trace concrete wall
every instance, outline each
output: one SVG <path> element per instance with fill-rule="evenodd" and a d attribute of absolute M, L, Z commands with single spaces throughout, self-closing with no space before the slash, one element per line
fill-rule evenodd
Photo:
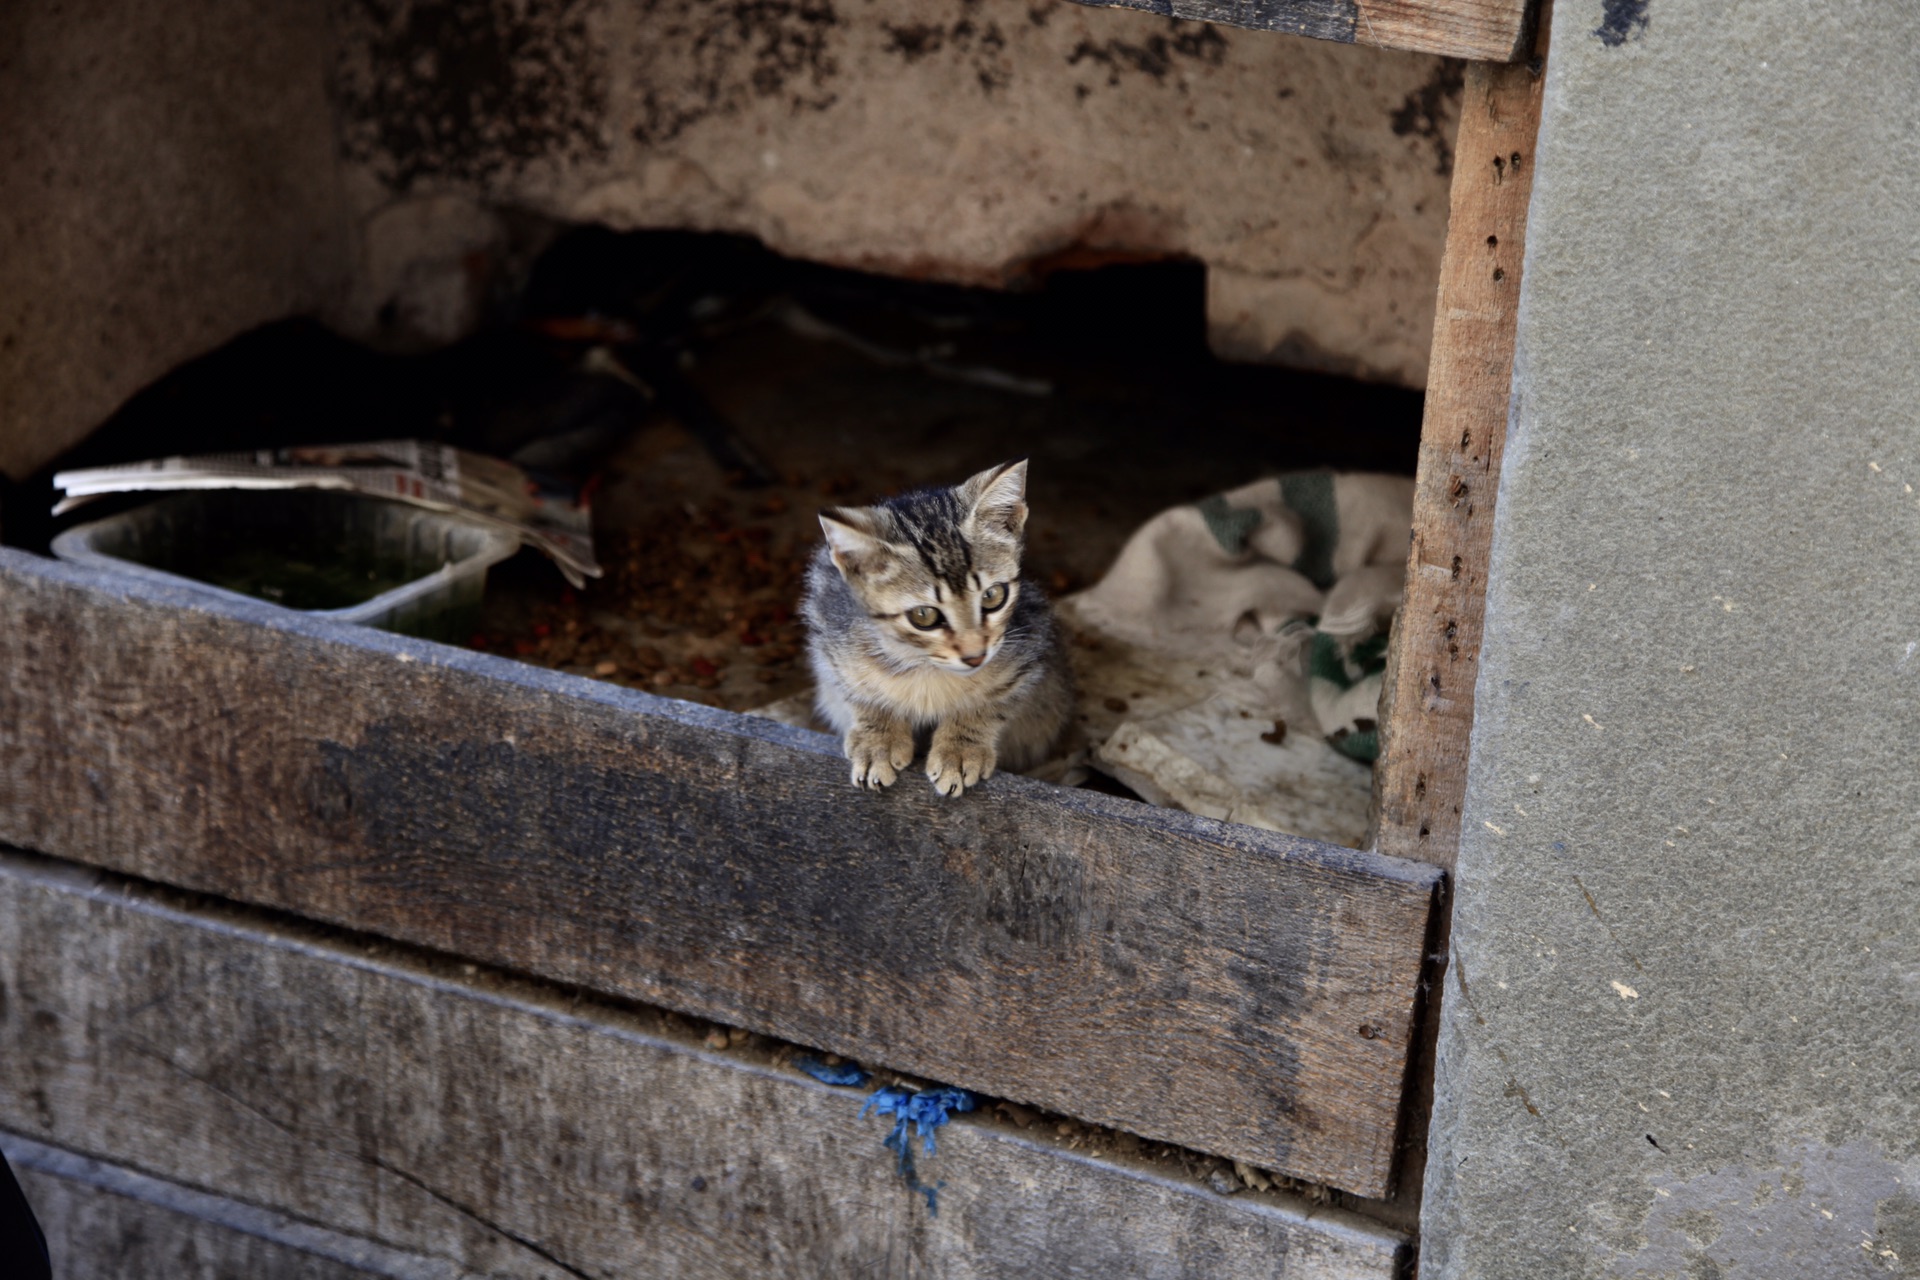
<path fill-rule="evenodd" d="M 1427 1188 L 1423 1277 L 1920 1275 L 1920 768 L 1920 126 L 1920 8 L 1858 0 L 1749 0 L 1736 6 L 1567 0 L 1558 3 L 1523 286 L 1513 422 L 1500 495 Z"/>
<path fill-rule="evenodd" d="M 409 198 L 456 198 L 622 227 L 685 227 L 746 232 L 793 256 L 914 277 L 1003 286 L 1050 262 L 1182 254 L 1208 263 L 1213 344 L 1231 358 L 1305 365 L 1414 385 L 1424 384 L 1461 73 L 1443 61 L 1049 0 L 807 0 L 776 4 L 705 0 L 558 0 L 534 7 L 502 0 L 368 0 L 335 6 L 342 41 L 336 84 L 356 206 L 368 218 L 373 251 L 402 264 L 418 239 Z M 426 277 L 374 283 L 364 303 L 435 324 L 442 307 L 409 301 Z M 476 248 L 489 239 L 477 226 L 464 233 Z M 457 253 L 441 277 L 457 284 Z"/>
<path fill-rule="evenodd" d="M 264 320 L 344 306 L 353 269 L 350 230 L 325 88 L 330 36 L 323 0 L 199 0 L 191 7 L 154 0 L 11 0 L 0 6 L 0 297 L 0 473 L 20 478 L 81 438 L 130 394 L 171 367 Z"/>
<path fill-rule="evenodd" d="M 646 0 L 201 0 L 173 6 L 150 0 L 24 0 L 0 11 L 0 473 L 19 478 L 67 448 L 139 386 L 249 326 L 295 313 L 317 314 L 349 334 L 404 348 L 453 341 L 477 321 L 489 296 L 561 222 L 744 231 L 794 256 L 922 278 L 1008 286 L 1056 265 L 1175 255 L 1209 264 L 1209 330 L 1221 354 L 1423 384 L 1458 107 L 1458 64 L 1047 0 Z"/>

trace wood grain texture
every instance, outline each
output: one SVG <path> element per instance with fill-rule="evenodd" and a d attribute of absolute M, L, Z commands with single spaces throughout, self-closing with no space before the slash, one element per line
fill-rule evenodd
<path fill-rule="evenodd" d="M 949 802 L 912 776 L 885 795 L 852 790 L 835 744 L 819 735 L 462 651 L 244 604 L 224 605 L 11 552 L 0 558 L 0 840 L 693 1013 L 1366 1194 L 1386 1190 L 1425 929 L 1438 874 L 1430 868 L 1010 776 Z"/>
<path fill-rule="evenodd" d="M 20 1184 L 49 1228 L 49 1251 L 57 1277 L 166 1277 L 182 1280 L 250 1280 L 261 1276 L 278 1280 L 385 1280 L 386 1273 L 356 1267 L 200 1219 L 178 1214 L 145 1201 L 116 1196 L 95 1187 L 23 1171 Z"/>
<path fill-rule="evenodd" d="M 1342 42 L 1470 59 L 1504 62 L 1514 59 L 1525 45 L 1532 0 L 1081 0 L 1102 6 L 1140 9 L 1183 20 L 1195 20 Z"/>
<path fill-rule="evenodd" d="M 1448 236 L 1443 262 L 1414 498 L 1414 526 L 1403 607 L 1396 621 L 1383 691 L 1381 756 L 1376 766 L 1373 849 L 1451 869 L 1457 856 L 1496 496 L 1508 420 L 1518 299 L 1545 63 L 1537 60 L 1512 66 L 1469 65 L 1463 92 Z"/>
<path fill-rule="evenodd" d="M 0 1142 L 47 1237 L 54 1276 L 76 1280 L 104 1280 L 115 1277 L 164 1277 L 168 1280 L 461 1280 L 478 1274 L 448 1261 L 411 1255 L 225 1196 L 218 1196 L 2 1131 Z"/>
<path fill-rule="evenodd" d="M 110 1156 L 147 1176 L 326 1227 L 334 1254 L 389 1273 L 542 1277 L 924 1276 L 1183 1277 L 1261 1275 L 1290 1280 L 1386 1280 L 1405 1241 L 1354 1217 L 1271 1194 L 1225 1197 L 1136 1160 L 1091 1158 L 977 1115 L 957 1116 L 930 1157 L 915 1148 L 921 1177 L 941 1184 L 937 1215 L 902 1181 L 881 1141 L 889 1122 L 858 1113 L 864 1091 L 828 1088 L 760 1056 L 706 1051 L 655 1015 L 387 944 L 332 938 L 309 926 L 42 858 L 0 854 L 0 1126 L 38 1142 Z M 341 1240 L 378 1244 L 384 1256 L 338 1248 Z M 309 1238 L 253 1229 L 315 1252 Z"/>

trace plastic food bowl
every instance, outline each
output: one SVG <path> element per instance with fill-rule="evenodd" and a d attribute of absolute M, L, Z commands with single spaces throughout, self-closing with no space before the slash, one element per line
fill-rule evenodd
<path fill-rule="evenodd" d="M 316 616 L 433 639 L 463 641 L 475 626 L 489 568 L 511 556 L 520 544 L 515 534 L 455 515 L 356 494 L 309 490 L 200 491 L 168 495 L 136 509 L 69 529 L 55 538 L 51 549 L 61 560 L 185 587 L 206 595 L 268 603 Z"/>

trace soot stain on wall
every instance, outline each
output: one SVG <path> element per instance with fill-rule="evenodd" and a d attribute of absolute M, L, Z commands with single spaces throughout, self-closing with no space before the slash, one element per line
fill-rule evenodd
<path fill-rule="evenodd" d="M 1651 0 L 1604 0 L 1602 23 L 1593 32 L 1606 46 L 1615 47 L 1622 45 L 1631 37 L 1638 37 L 1649 25 L 1647 10 Z"/>
<path fill-rule="evenodd" d="M 1081 40 L 1067 57 L 1067 65 L 1077 67 L 1084 63 L 1105 71 L 1108 87 L 1119 87 L 1128 75 L 1143 76 L 1163 85 L 1184 59 L 1211 68 L 1223 65 L 1230 47 L 1218 28 L 1208 24 L 1173 21 L 1167 34 L 1156 34 L 1137 41 L 1110 39 L 1099 42 Z M 1177 78 L 1173 83 L 1185 93 L 1185 87 Z"/>
<path fill-rule="evenodd" d="M 390 186 L 404 191 L 428 176 L 480 182 L 539 157 L 589 158 L 606 154 L 599 126 L 607 105 L 605 65 L 587 26 L 587 0 L 561 0 L 535 7 L 513 5 L 506 0 L 348 0 L 336 11 L 343 38 L 333 88 L 341 114 L 343 149 L 350 160 L 368 165 Z"/>
<path fill-rule="evenodd" d="M 736 115 L 754 101 L 784 101 L 792 114 L 830 109 L 839 98 L 832 86 L 840 70 L 831 45 L 843 21 L 832 0 L 646 0 L 648 46 L 640 50 L 640 110 L 630 134 L 644 146 L 663 146 L 706 118 Z"/>
<path fill-rule="evenodd" d="M 1008 40 L 998 23 L 990 20 L 978 23 L 969 13 L 950 23 L 882 24 L 886 37 L 885 49 L 911 64 L 945 51 L 969 62 L 982 91 L 989 96 L 1012 83 L 1012 66 L 1006 55 Z M 973 9 L 978 0 L 968 0 L 964 8 Z"/>
<path fill-rule="evenodd" d="M 1435 172 L 1442 176 L 1450 175 L 1453 167 L 1452 137 L 1464 84 L 1465 64 L 1460 59 L 1443 58 L 1425 83 L 1408 94 L 1399 107 L 1389 117 L 1390 127 L 1396 136 L 1416 136 L 1426 139 L 1432 146 L 1435 156 Z"/>

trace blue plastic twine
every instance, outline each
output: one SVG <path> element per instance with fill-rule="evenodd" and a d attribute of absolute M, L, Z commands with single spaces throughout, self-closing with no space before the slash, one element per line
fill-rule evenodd
<path fill-rule="evenodd" d="M 885 1087 L 876 1091 L 861 1108 L 859 1116 L 863 1117 L 870 1110 L 895 1117 L 895 1124 L 882 1144 L 897 1154 L 897 1170 L 911 1189 L 925 1196 L 931 1215 L 938 1216 L 937 1191 L 940 1184 L 927 1185 L 917 1177 L 908 1129 L 910 1125 L 921 1136 L 924 1153 L 930 1155 L 936 1152 L 935 1130 L 948 1123 L 952 1114 L 972 1111 L 977 1105 L 977 1098 L 967 1090 L 945 1086 L 916 1092 L 897 1087 Z"/>

